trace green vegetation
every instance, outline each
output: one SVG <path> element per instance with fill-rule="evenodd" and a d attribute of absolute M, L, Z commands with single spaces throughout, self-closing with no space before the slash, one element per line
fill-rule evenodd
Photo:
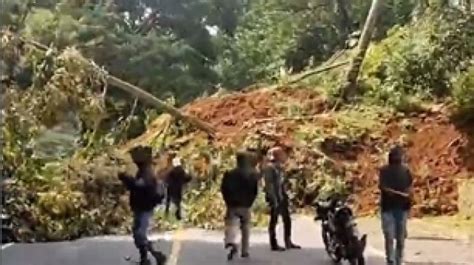
<path fill-rule="evenodd" d="M 117 171 L 124 169 L 134 171 L 127 157 L 122 154 L 123 144 L 157 124 L 156 116 L 166 125 L 161 135 L 148 141 L 158 152 L 180 141 L 179 151 L 196 180 L 192 184 L 186 197 L 187 224 L 209 228 L 221 227 L 224 206 L 219 193 L 220 172 L 233 166 L 233 152 L 237 147 L 262 144 L 258 136 L 250 133 L 244 140 L 226 148 L 213 146 L 206 137 L 193 131 L 187 124 L 163 116 L 115 88 L 106 86 L 105 77 L 109 73 L 141 87 L 157 97 L 180 106 L 202 95 L 215 92 L 218 86 L 236 91 L 255 83 L 285 83 L 285 74 L 302 72 L 323 63 L 344 47 L 349 34 L 361 28 L 371 1 L 361 0 L 344 1 L 312 0 L 285 1 L 277 0 L 194 0 L 136 1 L 6 0 L 0 11 L 0 25 L 2 32 L 0 61 L 2 118 L 2 174 L 12 174 L 14 180 L 7 190 L 13 195 L 5 208 L 13 216 L 19 238 L 23 240 L 60 240 L 100 234 L 125 232 L 130 227 L 125 191 L 116 178 Z M 344 147 L 378 132 L 386 117 L 395 111 L 409 112 L 420 109 L 423 102 L 454 101 L 456 109 L 465 117 L 471 117 L 474 112 L 474 16 L 457 8 L 437 7 L 442 1 L 430 1 L 432 7 L 425 10 L 414 1 L 387 0 L 383 18 L 378 23 L 375 39 L 364 62 L 360 79 L 363 89 L 358 106 L 345 106 L 330 115 L 335 126 L 320 126 L 312 121 L 302 122 L 294 128 L 295 138 L 311 148 L 330 144 Z M 298 150 L 289 168 L 297 168 L 298 163 L 312 164 L 303 170 L 294 170 L 290 178 L 293 189 L 292 200 L 297 207 L 303 207 L 313 202 L 315 198 L 349 191 L 343 173 L 332 167 L 326 157 L 316 157 L 307 150 Z M 340 68 L 305 79 L 297 84 L 334 96 L 345 69 Z M 275 102 L 284 117 L 297 118 L 312 113 L 296 102 Z M 256 205 L 255 223 L 260 224 L 266 222 L 264 199 L 260 196 Z M 18 37 L 50 46 L 50 50 L 45 53 L 21 42 Z M 159 229 L 175 228 L 178 223 L 157 214 Z M 336 61 L 348 60 L 352 55 L 352 50 L 346 50 Z M 206 160 L 206 156 L 219 160 L 215 165 Z M 90 65 L 82 56 L 91 59 L 97 65 Z"/>

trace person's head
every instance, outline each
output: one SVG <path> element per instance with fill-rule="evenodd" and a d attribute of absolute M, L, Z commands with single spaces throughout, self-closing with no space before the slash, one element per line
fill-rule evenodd
<path fill-rule="evenodd" d="M 279 147 L 274 147 L 269 150 L 268 152 L 268 156 L 270 160 L 270 161 L 280 163 L 282 164 L 286 162 L 287 158 L 287 155 L 284 149 L 283 148 L 278 146 Z"/>
<path fill-rule="evenodd" d="M 259 165 L 260 164 L 264 161 L 265 157 L 265 151 L 261 150 L 263 149 L 251 148 L 247 148 L 247 150 L 251 155 L 252 161 L 252 165 L 255 166 Z"/>
<path fill-rule="evenodd" d="M 133 161 L 137 166 L 139 169 L 148 166 L 152 165 L 153 160 L 152 149 L 150 146 L 139 146 L 132 148 L 129 152 Z"/>
<path fill-rule="evenodd" d="M 236 153 L 236 163 L 238 168 L 244 168 L 249 166 L 249 157 L 247 152 L 243 151 L 240 151 Z"/>
<path fill-rule="evenodd" d="M 403 151 L 401 147 L 399 146 L 394 146 L 390 151 L 388 156 L 388 160 L 389 164 L 394 165 L 401 164 L 403 160 Z"/>

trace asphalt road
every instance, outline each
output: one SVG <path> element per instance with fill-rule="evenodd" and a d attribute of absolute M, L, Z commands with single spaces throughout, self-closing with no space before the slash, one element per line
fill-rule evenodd
<path fill-rule="evenodd" d="M 138 260 L 137 254 L 130 237 L 124 236 L 88 238 L 69 242 L 22 244 L 17 244 L 2 246 L 2 265 L 127 265 L 132 264 L 123 258 L 130 255 L 133 260 Z M 236 264 L 275 265 L 291 264 L 300 265 L 331 264 L 323 248 L 318 225 L 308 220 L 296 220 L 294 227 L 294 241 L 303 246 L 302 250 L 293 250 L 280 253 L 270 252 L 265 231 L 254 231 L 251 240 L 251 257 L 247 260 L 238 258 L 230 263 Z M 169 265 L 212 265 L 229 264 L 226 260 L 226 252 L 223 248 L 223 236 L 221 231 L 207 231 L 196 229 L 192 229 L 159 235 L 151 236 L 157 246 L 169 256 Z M 383 264 L 383 258 L 369 250 L 367 254 L 367 264 Z"/>
<path fill-rule="evenodd" d="M 230 262 L 226 261 L 226 252 L 223 248 L 223 233 L 218 231 L 207 231 L 196 229 L 182 230 L 175 232 L 152 236 L 151 238 L 160 249 L 167 254 L 169 258 L 168 265 L 212 265 L 231 264 L 280 265 L 332 265 L 324 250 L 320 235 L 319 225 L 314 223 L 310 218 L 299 218 L 294 221 L 293 237 L 295 242 L 302 245 L 303 249 L 277 253 L 269 251 L 268 240 L 265 231 L 259 230 L 254 230 L 251 237 L 250 260 L 238 258 Z M 127 236 L 109 236 L 83 239 L 69 242 L 45 243 L 3 245 L 0 264 L 5 265 L 128 265 L 133 264 L 123 258 L 130 255 L 133 261 L 138 259 L 131 237 Z M 384 264 L 383 254 L 379 245 L 375 248 L 372 244 L 376 242 L 375 237 L 371 244 L 371 235 L 369 235 L 369 245 L 366 251 L 366 264 L 373 265 L 380 265 Z M 431 264 L 442 265 L 453 264 L 447 260 L 439 262 L 413 262 L 408 264 Z M 442 252 L 443 248 L 430 252 Z"/>

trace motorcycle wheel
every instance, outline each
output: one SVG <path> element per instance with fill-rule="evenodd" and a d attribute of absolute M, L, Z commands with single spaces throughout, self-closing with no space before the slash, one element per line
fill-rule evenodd
<path fill-rule="evenodd" d="M 327 253 L 330 258 L 334 263 L 338 263 L 341 261 L 342 257 L 339 257 L 335 252 L 335 250 L 331 249 L 331 237 L 329 232 L 323 225 L 322 230 L 322 234 L 323 242 L 325 246 L 325 249 Z"/>
<path fill-rule="evenodd" d="M 365 260 L 363 256 L 361 257 L 355 258 L 349 261 L 350 265 L 365 265 Z"/>

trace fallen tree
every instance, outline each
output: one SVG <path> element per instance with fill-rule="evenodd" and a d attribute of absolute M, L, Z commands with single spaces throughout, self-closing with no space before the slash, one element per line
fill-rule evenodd
<path fill-rule="evenodd" d="M 140 88 L 108 73 L 105 73 L 107 83 L 112 86 L 116 87 L 130 94 L 141 101 L 161 110 L 175 117 L 188 123 L 205 132 L 211 136 L 214 136 L 215 132 L 214 128 L 205 122 L 182 112 L 178 109 L 165 103 L 165 102 L 155 97 L 151 94 Z M 52 51 L 49 47 L 33 40 L 27 40 L 23 38 L 19 38 L 21 42 L 32 46 L 44 52 Z M 94 62 L 89 59 L 82 57 L 83 60 L 87 61 L 97 69 L 97 71 L 105 71 L 105 70 L 96 65 Z"/>

